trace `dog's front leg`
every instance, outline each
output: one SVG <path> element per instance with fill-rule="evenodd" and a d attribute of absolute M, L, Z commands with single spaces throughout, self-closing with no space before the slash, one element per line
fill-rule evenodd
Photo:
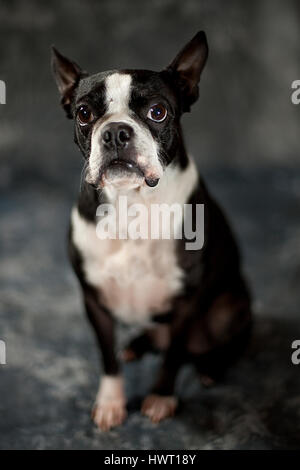
<path fill-rule="evenodd" d="M 173 318 L 170 328 L 170 344 L 164 355 L 163 361 L 159 371 L 158 377 L 152 389 L 151 394 L 146 397 L 142 405 L 142 413 L 149 417 L 153 422 L 157 422 L 174 415 L 178 405 L 178 400 L 174 393 L 175 383 L 178 372 L 181 366 L 185 361 L 186 350 L 185 346 L 186 342 L 186 334 L 196 303 L 196 298 L 189 299 L 181 298 L 177 301 L 174 311 Z"/>
<path fill-rule="evenodd" d="M 170 328 L 170 344 L 164 355 L 163 361 L 159 371 L 158 377 L 150 394 L 144 400 L 142 406 L 142 413 L 149 417 L 154 422 L 159 422 L 164 419 L 174 415 L 178 405 L 178 400 L 174 393 L 176 379 L 180 368 L 186 361 L 186 339 L 196 307 L 198 304 L 198 296 L 196 295 L 187 298 L 184 297 L 178 298 L 174 307 L 173 319 Z"/>
<path fill-rule="evenodd" d="M 183 362 L 184 354 L 183 349 L 179 346 L 176 338 L 171 343 L 169 348 L 165 353 L 163 361 L 159 371 L 158 378 L 151 392 L 144 400 L 142 406 L 142 413 L 149 417 L 153 423 L 157 423 L 164 419 L 165 419 L 174 415 L 178 405 L 178 399 L 174 394 L 174 390 L 177 374 Z"/>
<path fill-rule="evenodd" d="M 103 309 L 99 303 L 96 295 L 93 291 L 87 290 L 84 293 L 85 304 L 88 317 L 95 331 L 96 335 L 102 354 L 104 369 L 104 375 L 101 379 L 93 412 L 93 417 L 94 421 L 101 429 L 105 431 L 122 423 L 126 417 L 126 401 L 124 392 L 123 379 L 119 370 L 119 365 L 114 348 L 114 323 L 113 319 L 108 312 Z"/>

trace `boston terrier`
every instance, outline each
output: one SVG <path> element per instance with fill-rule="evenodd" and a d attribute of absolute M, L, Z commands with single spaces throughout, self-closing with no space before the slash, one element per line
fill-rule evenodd
<path fill-rule="evenodd" d="M 185 148 L 180 119 L 198 99 L 200 77 L 208 56 L 208 47 L 205 33 L 201 31 L 192 38 L 165 69 L 159 72 L 147 70 L 113 70 L 90 75 L 54 48 L 52 52 L 52 68 L 61 98 L 61 103 L 68 117 L 74 120 L 74 140 L 85 158 L 79 198 L 71 213 L 69 236 L 69 253 L 71 262 L 80 284 L 86 312 L 95 332 L 102 354 L 104 371 L 100 383 L 93 412 L 93 419 L 99 428 L 107 430 L 123 423 L 126 417 L 126 400 L 120 362 L 140 359 L 144 353 L 159 351 L 162 355 L 162 361 L 151 391 L 142 402 L 141 412 L 156 423 L 175 414 L 179 401 L 174 392 L 176 378 L 182 364 L 193 363 L 197 373 L 205 385 L 213 384 L 242 352 L 251 328 L 251 304 L 248 289 L 241 273 L 238 248 L 228 223 L 219 206 L 211 196 Z M 103 204 L 117 208 L 119 199 L 125 196 L 132 203 L 142 204 L 148 208 L 155 204 L 162 204 L 192 207 L 194 216 L 196 207 L 201 204 L 204 208 L 204 245 L 198 250 L 186 249 L 187 237 L 169 239 L 126 237 L 118 224 L 116 236 L 99 238 L 97 231 L 98 220 L 106 216 L 96 211 Z M 120 354 L 115 351 L 115 326 L 118 321 L 126 324 L 139 325 L 141 331 Z M 125 214 L 117 213 L 119 219 Z"/>

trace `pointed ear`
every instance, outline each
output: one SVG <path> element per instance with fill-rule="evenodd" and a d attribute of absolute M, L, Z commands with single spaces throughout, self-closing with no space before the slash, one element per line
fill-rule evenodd
<path fill-rule="evenodd" d="M 81 70 L 81 69 L 75 62 L 71 61 L 65 57 L 52 45 L 51 64 L 53 73 L 59 92 L 61 96 L 61 103 L 66 112 L 68 117 L 72 119 L 71 108 L 71 104 L 74 92 L 78 84 L 80 79 L 88 75 L 87 73 Z"/>
<path fill-rule="evenodd" d="M 172 73 L 178 87 L 179 87 L 182 98 L 182 111 L 189 111 L 192 104 L 197 100 L 199 93 L 198 85 L 200 80 L 201 73 L 205 65 L 208 55 L 208 46 L 206 36 L 204 32 L 200 30 L 193 38 L 179 53 L 173 61 L 168 67 L 167 70 Z"/>

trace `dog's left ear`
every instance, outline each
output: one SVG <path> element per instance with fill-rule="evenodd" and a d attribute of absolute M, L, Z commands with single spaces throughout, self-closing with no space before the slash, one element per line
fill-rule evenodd
<path fill-rule="evenodd" d="M 173 76 L 178 87 L 179 87 L 182 100 L 182 111 L 189 111 L 192 104 L 197 100 L 199 93 L 198 85 L 200 80 L 201 73 L 205 65 L 208 55 L 208 45 L 206 35 L 203 31 L 199 31 L 193 38 L 179 53 L 167 68 L 167 69 Z"/>
<path fill-rule="evenodd" d="M 59 91 L 61 96 L 61 103 L 67 114 L 67 117 L 72 118 L 71 109 L 71 104 L 74 92 L 81 78 L 89 75 L 81 69 L 76 63 L 68 59 L 64 56 L 52 45 L 51 65 L 54 77 Z"/>

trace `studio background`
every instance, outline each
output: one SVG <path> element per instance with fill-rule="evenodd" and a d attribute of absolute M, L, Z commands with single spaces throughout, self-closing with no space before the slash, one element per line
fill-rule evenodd
<path fill-rule="evenodd" d="M 291 83 L 300 77 L 300 4 L 296 1 L 262 0 L 249 2 L 233 1 L 175 0 L 129 1 L 9 1 L 0 0 L 0 79 L 7 83 L 7 104 L 0 106 L 0 238 L 0 338 L 7 344 L 7 365 L 0 367 L 0 448 L 168 449 L 185 448 L 253 449 L 298 448 L 300 443 L 299 405 L 300 367 L 291 363 L 291 341 L 300 339 L 299 292 L 300 264 L 300 182 L 299 139 L 300 107 L 291 103 Z M 183 119 L 186 143 L 209 187 L 225 209 L 239 238 L 246 273 L 253 293 L 256 322 L 253 338 L 245 357 L 229 374 L 225 382 L 210 391 L 201 388 L 192 369 L 186 367 L 179 378 L 178 390 L 184 404 L 176 419 L 155 426 L 139 414 L 135 404 L 150 386 L 157 359 L 152 357 L 125 367 L 131 411 L 125 425 L 106 434 L 99 433 L 88 418 L 99 379 L 98 358 L 93 336 L 85 318 L 76 282 L 66 257 L 65 243 L 69 212 L 79 188 L 82 159 L 73 141 L 72 122 L 65 118 L 50 70 L 50 45 L 54 44 L 64 54 L 92 73 L 113 68 L 144 68 L 160 70 L 172 60 L 182 46 L 201 28 L 207 33 L 211 53 L 200 83 L 200 99 Z"/>

